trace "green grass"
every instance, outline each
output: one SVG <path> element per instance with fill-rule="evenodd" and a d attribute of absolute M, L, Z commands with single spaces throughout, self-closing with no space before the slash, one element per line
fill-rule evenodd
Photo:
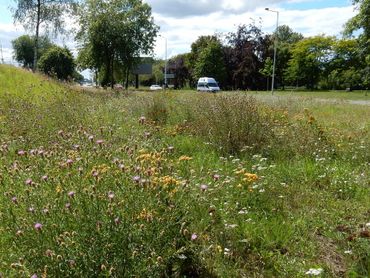
<path fill-rule="evenodd" d="M 0 65 L 0 277 L 29 277 L 33 275 L 52 277 L 306 277 L 310 268 L 322 269 L 321 277 L 368 277 L 370 273 L 369 205 L 370 201 L 369 166 L 369 110 L 367 106 L 341 102 L 322 102 L 306 96 L 251 96 L 245 93 L 199 94 L 191 91 L 143 92 L 82 91 L 18 69 Z M 43 224 L 40 230 L 34 226 L 38 223 Z"/>

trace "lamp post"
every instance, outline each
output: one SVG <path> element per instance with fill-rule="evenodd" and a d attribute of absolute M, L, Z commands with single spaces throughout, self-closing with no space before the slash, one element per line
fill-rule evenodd
<path fill-rule="evenodd" d="M 165 37 L 164 36 L 165 40 L 165 69 L 164 76 L 165 82 L 164 86 L 166 90 L 167 87 L 167 38 Z"/>
<path fill-rule="evenodd" d="M 277 39 L 278 33 L 279 16 L 279 12 L 274 10 L 268 9 L 270 8 L 265 8 L 266 11 L 268 11 L 276 13 L 277 16 L 276 21 L 276 29 L 275 33 L 274 48 L 273 66 L 272 82 L 271 91 L 272 96 L 274 93 L 275 74 L 276 62 L 277 43 L 278 37 Z"/>

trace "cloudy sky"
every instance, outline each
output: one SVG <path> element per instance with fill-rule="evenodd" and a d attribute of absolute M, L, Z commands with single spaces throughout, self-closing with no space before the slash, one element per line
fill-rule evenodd
<path fill-rule="evenodd" d="M 264 33 L 270 33 L 274 31 L 276 24 L 276 13 L 265 11 L 266 7 L 279 12 L 279 25 L 288 25 L 295 31 L 307 36 L 322 34 L 340 36 L 344 23 L 356 14 L 350 0 L 143 0 L 151 5 L 156 24 L 160 26 L 160 35 L 157 39 L 155 50 L 155 56 L 161 58 L 165 57 L 165 42 L 167 38 L 167 49 L 168 57 L 181 53 L 189 52 L 191 43 L 202 35 L 211 35 L 215 33 L 235 31 L 239 24 L 248 24 L 254 21 L 261 26 Z M 11 40 L 25 33 L 23 27 L 14 25 L 10 8 L 13 4 L 14 0 L 0 0 L 0 43 L 2 47 L 3 57 L 6 62 L 12 62 Z M 64 43 L 73 49 L 73 38 L 61 38 L 58 43 Z"/>

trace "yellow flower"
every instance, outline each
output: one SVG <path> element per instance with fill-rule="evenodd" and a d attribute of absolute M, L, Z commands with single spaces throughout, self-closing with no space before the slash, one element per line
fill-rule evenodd
<path fill-rule="evenodd" d="M 155 212 L 153 212 L 153 213 L 148 210 L 147 210 L 144 208 L 140 213 L 137 218 L 138 219 L 144 220 L 148 222 L 151 222 L 153 220 Z"/>
<path fill-rule="evenodd" d="M 248 173 L 244 173 L 245 179 L 244 177 L 243 181 L 252 182 L 253 182 L 259 179 L 259 178 L 256 174 Z"/>
<path fill-rule="evenodd" d="M 59 184 L 56 188 L 56 192 L 59 193 L 63 192 L 62 191 L 62 188 Z"/>
<path fill-rule="evenodd" d="M 186 156 L 184 155 L 182 156 L 177 160 L 182 161 L 187 161 L 192 160 L 192 157 Z"/>

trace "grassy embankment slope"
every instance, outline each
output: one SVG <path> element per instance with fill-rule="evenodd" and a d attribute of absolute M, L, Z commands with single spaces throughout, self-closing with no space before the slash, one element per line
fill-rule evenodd
<path fill-rule="evenodd" d="M 369 124 L 370 114 L 368 106 L 320 102 L 310 98 L 279 98 L 258 100 L 243 93 L 214 95 L 190 93 L 139 93 L 87 92 L 76 90 L 22 70 L 0 65 L 0 273 L 5 277 L 29 277 L 34 274 L 55 277 L 131 276 L 146 277 L 305 277 L 311 268 L 322 270 L 321 277 L 367 277 L 370 273 L 370 251 Z"/>

